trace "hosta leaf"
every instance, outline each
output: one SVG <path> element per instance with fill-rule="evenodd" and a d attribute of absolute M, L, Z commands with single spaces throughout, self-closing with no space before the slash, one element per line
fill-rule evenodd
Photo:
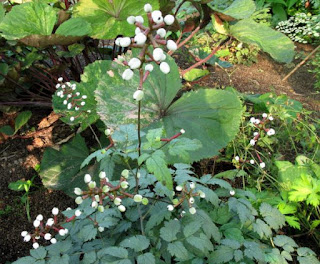
<path fill-rule="evenodd" d="M 183 243 L 179 241 L 174 241 L 176 242 L 170 243 L 168 245 L 168 250 L 171 255 L 176 257 L 181 260 L 188 260 L 190 258 L 189 254 L 187 250 L 183 244 Z"/>
<path fill-rule="evenodd" d="M 171 242 L 177 239 L 177 236 L 176 236 L 180 231 L 180 224 L 179 220 L 171 220 L 166 222 L 165 221 L 164 228 L 163 226 L 160 230 L 160 237 L 166 241 L 169 242 Z"/>
<path fill-rule="evenodd" d="M 126 36 L 134 35 L 135 26 L 128 24 L 126 20 L 128 16 L 134 16 L 143 15 L 146 22 L 148 22 L 143 8 L 146 3 L 150 3 L 154 10 L 159 9 L 159 4 L 157 0 L 141 0 L 137 1 L 133 0 L 119 0 L 115 1 L 95 0 L 82 0 L 75 6 L 74 15 L 76 17 L 80 17 L 84 19 L 91 24 L 93 30 L 90 36 L 94 38 L 103 39 L 111 39 L 116 37 L 120 34 Z"/>
<path fill-rule="evenodd" d="M 91 27 L 90 23 L 81 18 L 71 18 L 60 25 L 56 31 L 55 34 L 67 36 L 84 36 L 90 34 L 91 30 L 92 30 Z"/>
<path fill-rule="evenodd" d="M 14 40 L 23 38 L 27 36 L 34 35 L 51 35 L 52 32 L 57 19 L 57 11 L 51 6 L 41 1 L 35 1 L 13 6 L 10 12 L 6 14 L 0 25 L 0 31 L 3 37 L 9 40 Z"/>
<path fill-rule="evenodd" d="M 256 6 L 254 1 L 250 0 L 234 0 L 230 6 L 223 10 L 215 8 L 214 5 L 210 4 L 209 5 L 213 10 L 218 11 L 233 18 L 238 19 L 242 19 L 250 17 L 255 11 L 256 10 Z"/>
<path fill-rule="evenodd" d="M 292 41 L 287 37 L 283 34 L 274 30 L 263 24 L 259 24 L 250 19 L 245 19 L 240 21 L 235 24 L 230 26 L 230 33 L 239 40 L 246 43 L 255 44 L 259 46 L 262 50 L 270 54 L 272 58 L 280 62 L 288 63 L 292 61 L 295 53 L 294 50 L 294 45 Z"/>
<path fill-rule="evenodd" d="M 120 243 L 120 246 L 133 249 L 133 250 L 137 252 L 142 251 L 149 247 L 150 243 L 149 239 L 144 236 L 140 235 L 136 235 L 138 236 L 133 236 L 128 238 L 124 240 Z"/>

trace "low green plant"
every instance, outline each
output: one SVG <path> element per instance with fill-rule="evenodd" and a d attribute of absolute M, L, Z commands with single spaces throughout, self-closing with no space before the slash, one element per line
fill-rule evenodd
<path fill-rule="evenodd" d="M 311 64 L 314 68 L 310 70 L 309 71 L 314 74 L 315 78 L 316 78 L 316 82 L 315 82 L 314 86 L 316 90 L 320 90 L 320 59 L 320 52 L 316 53 L 315 57 L 311 60 Z"/>
<path fill-rule="evenodd" d="M 32 115 L 32 112 L 30 111 L 23 111 L 18 114 L 15 120 L 15 123 L 14 128 L 8 125 L 0 127 L 0 132 L 3 133 L 8 136 L 13 136 L 28 122 Z"/>

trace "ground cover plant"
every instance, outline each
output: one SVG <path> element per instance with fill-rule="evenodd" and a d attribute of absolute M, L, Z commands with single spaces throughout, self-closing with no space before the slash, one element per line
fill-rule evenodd
<path fill-rule="evenodd" d="M 217 89 L 203 87 L 187 92 L 182 90 L 181 77 L 187 80 L 191 73 L 196 75 L 202 66 L 212 59 L 223 67 L 227 65 L 218 57 L 217 52 L 234 38 L 241 42 L 255 45 L 280 62 L 290 62 L 294 57 L 293 44 L 288 37 L 251 18 L 257 9 L 253 1 L 240 0 L 224 5 L 215 1 L 189 2 L 199 13 L 200 20 L 193 31 L 184 31 L 183 23 L 176 20 L 179 10 L 187 1 L 176 3 L 168 2 L 169 10 L 161 9 L 163 2 L 151 1 L 131 1 L 107 2 L 95 0 L 89 0 L 65 7 L 72 13 L 71 22 L 92 27 L 85 34 L 94 39 L 115 38 L 115 45 L 121 47 L 124 52 L 111 60 L 98 60 L 86 66 L 79 79 L 61 75 L 53 85 L 55 92 L 52 100 L 54 111 L 61 116 L 62 121 L 82 131 L 95 126 L 100 133 L 94 133 L 97 144 L 89 148 L 79 133 L 59 150 L 51 148 L 45 150 L 40 168 L 40 175 L 45 188 L 60 190 L 75 198 L 76 208 L 61 209 L 54 206 L 52 216 L 46 219 L 41 211 L 33 222 L 33 230 L 21 230 L 22 239 L 32 247 L 29 256 L 18 259 L 15 263 L 265 263 L 319 263 L 316 254 L 309 248 L 300 246 L 282 231 L 286 223 L 300 223 L 313 233 L 318 224 L 317 171 L 308 171 L 307 175 L 299 175 L 288 189 L 277 180 L 273 182 L 274 172 L 270 167 L 275 160 L 269 157 L 265 148 L 271 148 L 277 135 L 285 131 L 282 127 L 278 130 L 273 124 L 277 119 L 286 121 L 284 128 L 303 126 L 303 132 L 290 133 L 291 140 L 311 134 L 314 140 L 290 147 L 308 154 L 313 153 L 312 166 L 317 170 L 318 151 L 312 148 L 320 142 L 316 134 L 319 126 L 299 121 L 298 115 L 303 112 L 301 104 L 285 97 L 275 97 L 271 94 L 256 96 L 242 95 L 231 88 Z M 180 70 L 172 55 L 209 23 L 225 35 L 218 43 L 204 54 L 193 53 L 196 63 Z M 5 15 L 6 23 L 0 25 L 3 37 L 9 40 L 15 32 L 18 39 L 36 35 L 41 40 L 56 34 L 62 25 L 45 33 L 7 28 L 14 13 L 31 7 L 31 11 L 45 10 L 54 17 L 56 1 L 48 5 L 37 0 L 15 6 Z M 259 200 L 264 190 L 273 187 L 275 192 L 282 187 L 298 212 L 303 205 L 310 207 L 304 217 L 295 220 L 277 203 Z M 213 157 L 231 160 L 237 169 L 219 176 L 205 173 L 197 174 L 192 166 L 201 160 Z M 303 197 L 297 193 L 306 186 L 313 189 Z M 256 180 L 259 192 L 252 188 L 247 190 L 246 184 L 253 186 Z M 242 177 L 243 186 L 236 183 L 237 176 Z M 279 173 L 284 166 L 278 161 Z M 245 109 L 252 103 L 256 109 Z M 208 9 L 212 16 L 206 16 Z"/>

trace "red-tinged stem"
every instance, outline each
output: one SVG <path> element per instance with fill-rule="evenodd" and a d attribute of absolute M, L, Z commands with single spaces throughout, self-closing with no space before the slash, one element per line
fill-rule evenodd
<path fill-rule="evenodd" d="M 111 136 L 108 136 L 108 138 L 110 142 L 110 144 L 105 148 L 105 152 L 106 151 L 112 147 L 114 146 L 114 142 Z"/>
<path fill-rule="evenodd" d="M 143 77 L 143 82 L 145 82 L 150 73 L 149 71 L 146 71 Z"/>
<path fill-rule="evenodd" d="M 157 39 L 156 37 L 155 41 L 157 41 L 155 42 L 161 45 L 166 45 L 167 41 L 165 40 Z"/>
<path fill-rule="evenodd" d="M 68 0 L 65 0 L 65 4 L 67 11 L 69 8 L 69 4 Z"/>
<path fill-rule="evenodd" d="M 71 217 L 66 219 L 66 223 L 73 221 L 76 217 L 75 215 Z"/>
<path fill-rule="evenodd" d="M 147 27 L 143 26 L 144 25 L 138 22 L 136 22 L 135 25 L 141 29 L 145 31 L 145 30 L 149 29 Z"/>
<path fill-rule="evenodd" d="M 260 163 L 262 163 L 263 162 L 258 152 L 256 151 L 255 151 Z"/>
<path fill-rule="evenodd" d="M 154 30 L 164 27 L 166 25 L 163 21 L 162 23 L 152 26 L 152 30 Z"/>
<path fill-rule="evenodd" d="M 160 139 L 160 141 L 167 142 L 169 142 L 176 138 L 177 138 L 183 134 L 180 132 L 175 135 L 169 138 Z"/>
<path fill-rule="evenodd" d="M 214 49 L 212 51 L 207 57 L 199 61 L 190 67 L 183 71 L 182 71 L 181 75 L 183 76 L 184 75 L 191 70 L 203 64 L 204 63 L 205 63 L 213 57 L 216 53 L 223 45 L 225 43 L 230 40 L 230 37 L 227 38 L 227 39 L 223 41 Z"/>
<path fill-rule="evenodd" d="M 187 0 L 183 0 L 179 5 L 176 10 L 174 16 L 175 18 L 177 15 L 179 10 L 186 1 Z"/>
<path fill-rule="evenodd" d="M 120 191 L 120 193 L 124 195 L 126 197 L 134 198 L 133 197 L 135 196 L 133 195 L 123 191 Z"/>

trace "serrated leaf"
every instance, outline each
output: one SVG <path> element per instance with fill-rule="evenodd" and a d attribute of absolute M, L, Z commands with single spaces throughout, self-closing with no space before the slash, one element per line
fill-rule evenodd
<path fill-rule="evenodd" d="M 66 36 L 83 36 L 88 35 L 91 33 L 92 29 L 90 23 L 81 18 L 73 18 L 69 19 L 60 25 L 56 31 L 55 34 Z"/>
<path fill-rule="evenodd" d="M 233 197 L 231 197 L 228 201 L 229 210 L 237 213 L 242 224 L 248 221 L 252 222 L 254 219 L 254 210 L 250 203 L 250 207 L 248 207 L 248 204 L 244 203 L 244 200 L 239 199 L 239 200 Z"/>
<path fill-rule="evenodd" d="M 82 261 L 82 264 L 90 264 L 94 263 L 97 259 L 96 252 L 94 251 L 89 252 L 85 253 Z"/>
<path fill-rule="evenodd" d="M 165 222 L 164 225 L 165 226 L 160 229 L 160 237 L 166 241 L 169 242 L 171 242 L 177 239 L 177 235 L 180 231 L 180 224 L 179 220 L 171 220 Z"/>
<path fill-rule="evenodd" d="M 190 151 L 193 151 L 198 149 L 202 147 L 202 145 L 200 141 L 196 139 L 190 140 L 192 139 L 184 138 L 179 138 L 171 141 L 168 147 L 169 154 L 173 156 L 177 156 L 181 158 L 181 161 L 186 161 L 190 160 Z"/>
<path fill-rule="evenodd" d="M 213 263 L 218 263 L 216 264 L 224 263 L 228 263 L 233 259 L 234 249 L 231 248 L 227 246 L 222 246 L 224 245 L 220 246 L 210 255 L 210 261 Z"/>
<path fill-rule="evenodd" d="M 151 253 L 144 253 L 146 254 L 139 255 L 137 259 L 137 264 L 154 264 L 156 263 L 155 256 Z"/>
<path fill-rule="evenodd" d="M 258 243 L 250 241 L 245 241 L 244 244 L 245 248 L 244 253 L 245 256 L 253 260 L 256 259 L 254 260 L 260 261 L 264 261 L 264 253 L 262 249 Z"/>
<path fill-rule="evenodd" d="M 228 239 L 223 239 L 222 241 L 221 239 L 221 244 L 229 247 L 235 250 L 240 248 L 241 244 L 236 240 Z"/>
<path fill-rule="evenodd" d="M 272 231 L 270 227 L 263 221 L 261 219 L 257 219 L 255 223 L 253 223 L 253 229 L 260 237 L 261 238 L 265 237 L 268 238 L 272 236 Z"/>
<path fill-rule="evenodd" d="M 234 253 L 234 260 L 237 262 L 241 261 L 243 258 L 243 252 L 240 250 L 235 250 Z"/>
<path fill-rule="evenodd" d="M 13 133 L 16 133 L 22 126 L 26 124 L 31 117 L 32 116 L 32 112 L 30 111 L 24 111 L 20 113 L 19 113 L 15 120 L 15 132 Z"/>
<path fill-rule="evenodd" d="M 176 256 L 178 259 L 183 260 L 188 260 L 189 258 L 189 254 L 187 250 L 183 244 L 183 243 L 179 241 L 176 241 L 172 243 L 169 243 L 167 248 L 169 252 L 172 256 Z"/>
<path fill-rule="evenodd" d="M 202 223 L 198 221 L 194 221 L 188 224 L 183 228 L 183 232 L 185 237 L 188 237 L 194 234 L 195 233 L 201 228 L 202 224 Z"/>
<path fill-rule="evenodd" d="M 216 226 L 208 215 L 204 210 L 197 210 L 197 212 L 196 217 L 201 221 L 202 225 L 202 229 L 209 239 L 211 238 L 215 240 L 216 242 L 220 242 L 221 238 L 221 234 L 219 228 Z"/>
<path fill-rule="evenodd" d="M 34 250 L 30 250 L 30 255 L 36 259 L 43 259 L 45 258 L 47 254 L 47 250 L 43 247 L 39 247 L 39 248 Z"/>
<path fill-rule="evenodd" d="M 284 215 L 281 214 L 278 209 L 274 208 L 270 205 L 266 203 L 262 203 L 259 208 L 260 212 L 260 213 L 263 217 L 266 223 L 272 228 L 276 230 L 277 230 L 283 226 L 285 225 L 285 219 Z"/>
<path fill-rule="evenodd" d="M 149 231 L 156 226 L 157 226 L 165 220 L 163 219 L 169 219 L 171 215 L 171 212 L 167 210 L 167 203 L 156 203 L 154 207 L 152 208 L 150 213 L 151 217 L 149 219 L 146 224 L 146 231 Z"/>
<path fill-rule="evenodd" d="M 97 228 L 95 228 L 93 224 L 90 224 L 86 225 L 82 228 L 81 229 L 78 235 L 79 239 L 81 239 L 83 241 L 88 241 L 95 238 L 97 234 Z"/>
<path fill-rule="evenodd" d="M 105 255 L 108 255 L 119 258 L 124 259 L 128 258 L 128 252 L 125 248 L 119 247 L 107 247 L 109 248 L 105 248 L 99 251 L 98 251 L 97 255 L 99 259 L 100 258 Z"/>
<path fill-rule="evenodd" d="M 136 252 L 142 251 L 148 248 L 150 244 L 150 243 L 149 239 L 144 236 L 140 235 L 136 235 L 138 236 L 133 236 L 128 238 L 124 240 L 120 243 L 120 246 L 133 249 Z"/>
<path fill-rule="evenodd" d="M 202 233 L 201 232 L 199 236 L 191 236 L 186 238 L 186 242 L 187 242 L 191 245 L 199 250 L 205 254 L 207 254 L 208 251 L 212 251 L 213 249 L 213 245 L 206 235 Z"/>

